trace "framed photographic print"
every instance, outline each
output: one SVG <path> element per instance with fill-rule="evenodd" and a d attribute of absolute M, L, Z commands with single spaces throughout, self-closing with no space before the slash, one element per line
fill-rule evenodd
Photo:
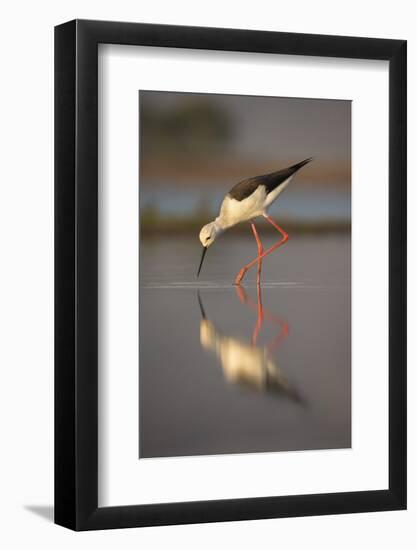
<path fill-rule="evenodd" d="M 83 530 L 392 510 L 406 508 L 406 41 L 394 40 L 76 20 L 55 28 L 55 256 L 56 260 L 55 401 L 55 522 L 71 529 Z"/>

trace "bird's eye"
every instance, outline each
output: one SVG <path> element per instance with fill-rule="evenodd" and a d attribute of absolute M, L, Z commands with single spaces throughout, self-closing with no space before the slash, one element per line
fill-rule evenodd
<path fill-rule="evenodd" d="M 209 241 L 211 237 L 209 235 L 207 238 L 206 236 L 205 242 Z"/>

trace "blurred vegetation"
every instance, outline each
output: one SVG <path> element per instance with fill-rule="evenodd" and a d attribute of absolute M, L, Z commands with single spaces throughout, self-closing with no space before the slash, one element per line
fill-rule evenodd
<path fill-rule="evenodd" d="M 299 184 L 325 184 L 349 188 L 351 179 L 350 151 L 335 155 L 323 145 L 329 137 L 325 130 L 328 123 L 332 129 L 336 123 L 325 119 L 316 138 L 303 136 L 304 121 L 295 115 L 294 124 L 289 113 L 294 113 L 294 106 L 288 111 L 280 105 L 270 106 L 272 120 L 278 120 L 277 113 L 283 113 L 283 128 L 272 129 L 268 116 L 269 111 L 265 107 L 259 110 L 259 115 L 256 119 L 257 100 L 255 101 L 253 114 L 244 96 L 233 98 L 237 105 L 232 109 L 229 102 L 220 101 L 215 94 L 200 94 L 176 92 L 140 91 L 140 174 L 141 182 L 167 181 L 194 184 L 228 180 L 236 182 L 247 177 L 270 172 L 289 165 L 309 156 L 315 156 L 316 160 L 296 177 Z M 285 137 L 285 129 L 289 125 L 300 125 L 300 135 L 296 137 L 290 152 L 287 147 L 282 150 L 280 143 Z M 253 149 L 248 150 L 248 139 L 253 140 Z M 271 143 L 276 143 L 276 150 L 271 151 Z M 308 129 L 310 122 L 306 119 L 305 124 Z M 248 120 L 254 125 L 247 126 Z"/>
<path fill-rule="evenodd" d="M 185 103 L 161 106 L 149 99 L 144 99 L 141 103 L 141 140 L 142 154 L 170 154 L 208 156 L 224 148 L 232 140 L 234 124 L 228 112 L 204 98 L 196 96 L 188 98 Z"/>

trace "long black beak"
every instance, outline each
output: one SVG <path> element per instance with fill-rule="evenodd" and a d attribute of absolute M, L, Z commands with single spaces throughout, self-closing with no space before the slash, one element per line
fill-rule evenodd
<path fill-rule="evenodd" d="M 203 247 L 202 255 L 201 258 L 197 274 L 197 278 L 199 276 L 202 266 L 206 252 L 208 247 Z"/>
<path fill-rule="evenodd" d="M 204 320 L 206 319 L 206 315 L 202 301 L 201 296 L 199 290 L 197 293 L 200 310 L 203 321 Z"/>

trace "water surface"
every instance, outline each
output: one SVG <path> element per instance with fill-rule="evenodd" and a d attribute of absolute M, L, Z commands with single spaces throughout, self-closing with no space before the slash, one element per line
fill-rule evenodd
<path fill-rule="evenodd" d="M 225 234 L 208 252 L 200 279 L 194 279 L 200 253 L 198 239 L 185 237 L 149 238 L 141 241 L 140 268 L 140 458 L 228 453 L 347 448 L 351 446 L 351 341 L 350 238 L 344 235 L 338 236 L 291 238 L 287 245 L 264 260 L 262 289 L 259 294 L 255 283 L 256 269 L 251 271 L 241 291 L 231 284 L 239 268 L 256 254 L 256 245 L 249 234 L 248 238 Z M 273 243 L 269 235 L 264 241 L 265 247 Z"/>

